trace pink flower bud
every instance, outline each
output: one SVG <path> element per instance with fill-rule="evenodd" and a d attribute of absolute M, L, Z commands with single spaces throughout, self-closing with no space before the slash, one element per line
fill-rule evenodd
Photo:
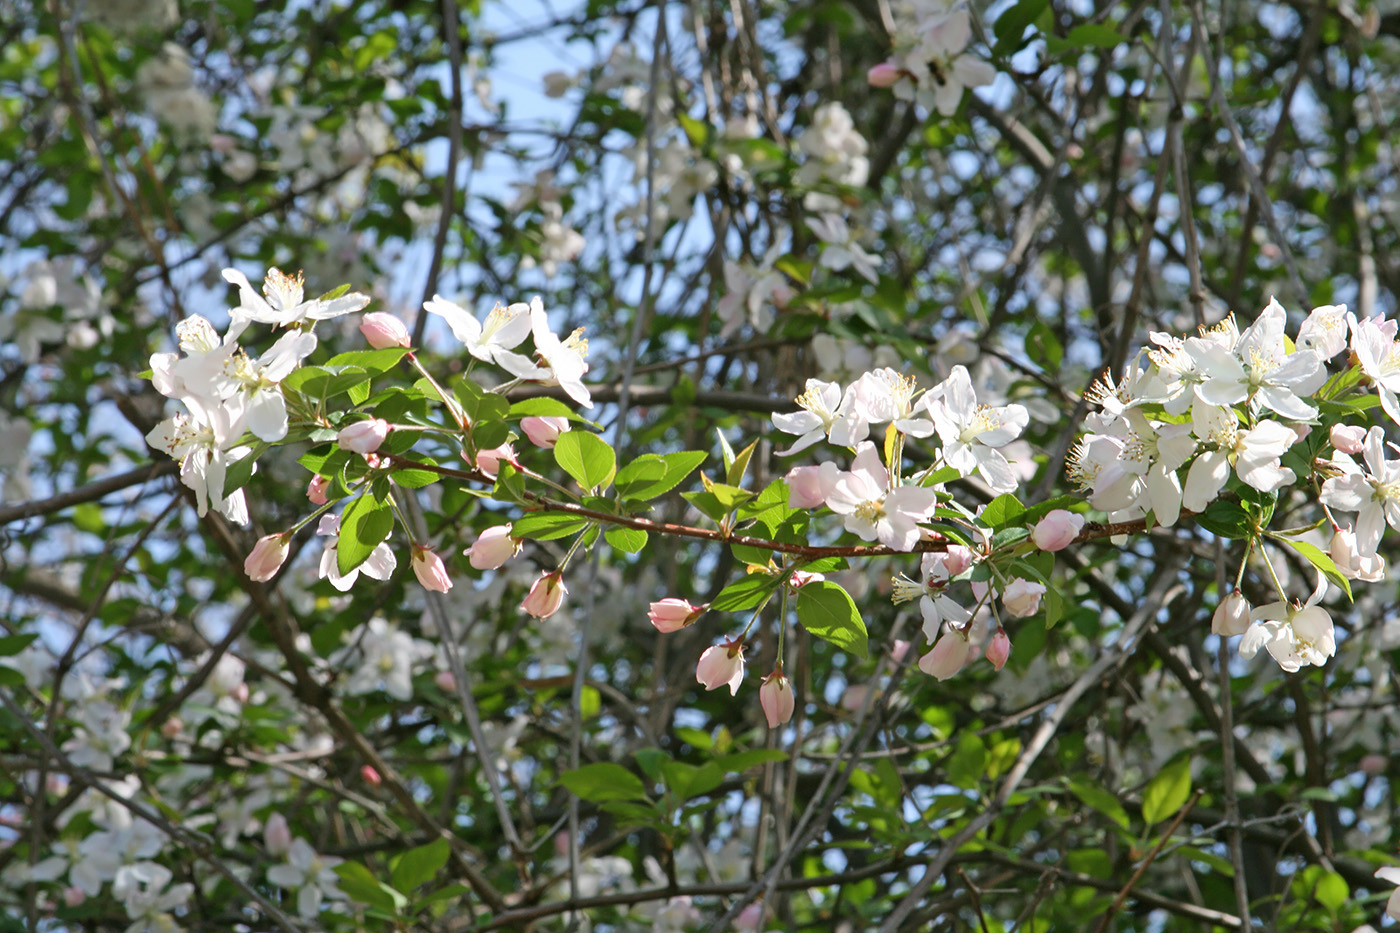
<path fill-rule="evenodd" d="M 268 818 L 264 827 L 264 835 L 265 845 L 269 854 L 275 857 L 280 857 L 288 852 L 292 841 L 289 826 L 284 816 L 279 812 L 274 812 Z"/>
<path fill-rule="evenodd" d="M 949 545 L 943 553 L 934 552 L 925 555 L 921 563 L 924 574 L 941 581 L 956 577 L 975 564 L 976 558 L 974 554 L 968 547 L 961 545 Z"/>
<path fill-rule="evenodd" d="M 411 335 L 402 321 L 394 315 L 382 312 L 372 312 L 363 316 L 359 329 L 372 348 L 379 349 L 398 347 L 407 348 L 411 346 Z"/>
<path fill-rule="evenodd" d="M 317 474 L 312 477 L 307 486 L 306 495 L 310 502 L 317 505 L 325 505 L 328 501 L 327 493 L 331 482 L 327 477 Z"/>
<path fill-rule="evenodd" d="M 466 552 L 472 567 L 479 570 L 497 569 L 521 551 L 521 539 L 510 537 L 511 524 L 507 524 L 486 528 Z"/>
<path fill-rule="evenodd" d="M 677 631 L 692 624 L 708 608 L 708 604 L 699 606 L 694 605 L 683 599 L 675 598 L 667 598 L 650 604 L 648 616 L 652 624 L 659 632 L 668 633 Z"/>
<path fill-rule="evenodd" d="M 360 770 L 360 774 L 363 780 L 372 786 L 378 787 L 382 784 L 382 779 L 378 772 L 371 765 L 363 765 Z"/>
<path fill-rule="evenodd" d="M 449 592 L 453 585 L 442 559 L 432 549 L 414 544 L 412 551 L 412 567 L 422 587 L 431 591 L 442 593 Z"/>
<path fill-rule="evenodd" d="M 759 700 L 770 728 L 775 728 L 791 719 L 795 706 L 795 697 L 789 680 L 779 666 L 762 683 L 759 693 Z"/>
<path fill-rule="evenodd" d="M 714 690 L 722 686 L 728 686 L 732 696 L 736 694 L 744 675 L 743 641 L 733 641 L 709 647 L 703 652 L 698 662 L 696 676 L 697 682 L 705 686 L 705 690 Z"/>
<path fill-rule="evenodd" d="M 1039 610 L 1041 598 L 1046 591 L 1045 584 L 1028 581 L 1022 578 L 1015 578 L 1002 593 L 1003 607 L 1010 616 L 1021 618 L 1033 615 Z"/>
<path fill-rule="evenodd" d="M 1385 560 L 1377 553 L 1366 555 L 1359 553 L 1355 532 L 1348 528 L 1338 528 L 1332 539 L 1329 550 L 1329 554 L 1341 573 L 1349 579 L 1357 579 L 1367 582 L 1379 582 L 1385 578 Z"/>
<path fill-rule="evenodd" d="M 183 731 L 184 725 L 182 720 L 177 716 L 172 716 L 161 725 L 160 731 L 163 737 L 168 739 L 172 739 Z"/>
<path fill-rule="evenodd" d="M 796 571 L 788 578 L 787 585 L 790 591 L 794 592 L 809 583 L 816 582 L 820 582 L 825 580 L 825 574 Z"/>
<path fill-rule="evenodd" d="M 1057 509 L 1050 512 L 1037 523 L 1031 534 L 1031 538 L 1036 547 L 1044 551 L 1059 551 L 1074 541 L 1085 523 L 1085 517 L 1062 509 Z"/>
<path fill-rule="evenodd" d="M 552 615 L 561 607 L 563 599 L 568 591 L 562 580 L 562 573 L 557 570 L 552 572 L 545 572 L 535 581 L 521 606 L 524 611 L 537 618 L 544 619 Z"/>
<path fill-rule="evenodd" d="M 840 476 L 840 470 L 834 462 L 827 462 L 817 466 L 800 466 L 792 468 L 785 477 L 789 488 L 789 507 L 811 509 L 822 507 L 833 490 Z"/>
<path fill-rule="evenodd" d="M 567 418 L 560 416 L 530 416 L 522 419 L 521 424 L 522 430 L 531 443 L 538 447 L 545 449 L 552 449 L 555 445 L 559 436 L 571 429 Z"/>
<path fill-rule="evenodd" d="M 911 645 L 908 641 L 896 638 L 890 651 L 890 656 L 893 663 L 897 665 L 902 663 Z"/>
<path fill-rule="evenodd" d="M 987 647 L 986 652 L 986 658 L 993 666 L 995 670 L 1002 671 L 1009 657 L 1012 646 L 1009 638 L 1003 629 L 998 628 Z"/>
<path fill-rule="evenodd" d="M 390 433 L 391 427 L 387 422 L 381 419 L 373 419 L 359 422 L 342 429 L 337 436 L 337 443 L 340 448 L 353 453 L 368 454 L 378 449 Z"/>
<path fill-rule="evenodd" d="M 1329 437 L 1333 447 L 1339 451 L 1352 455 L 1360 453 L 1363 449 L 1366 432 L 1363 427 L 1338 423 L 1331 428 Z"/>
<path fill-rule="evenodd" d="M 868 70 L 867 77 L 868 82 L 871 86 L 879 88 L 888 88 L 897 83 L 902 74 L 902 70 L 894 63 L 886 61 L 873 66 Z"/>
<path fill-rule="evenodd" d="M 289 551 L 290 535 L 285 533 L 262 537 L 245 560 L 244 571 L 250 579 L 257 582 L 263 582 L 272 579 L 284 563 Z"/>
<path fill-rule="evenodd" d="M 67 886 L 63 892 L 64 905 L 70 908 L 75 908 L 79 906 L 85 901 L 86 895 L 82 888 L 75 886 Z"/>
<path fill-rule="evenodd" d="M 240 704 L 246 704 L 250 696 L 250 690 L 246 682 L 240 682 L 229 690 L 228 696 Z"/>
<path fill-rule="evenodd" d="M 456 690 L 456 681 L 454 676 L 451 672 L 445 671 L 440 671 L 434 675 L 434 684 L 441 690 L 446 693 L 454 693 Z"/>
<path fill-rule="evenodd" d="M 968 639 L 956 632 L 946 632 L 940 637 L 931 650 L 920 659 L 918 663 L 920 670 L 940 680 L 945 680 L 957 673 L 964 665 L 968 657 L 970 646 Z"/>
<path fill-rule="evenodd" d="M 515 466 L 519 466 L 513 446 L 507 443 L 493 449 L 478 451 L 476 459 L 476 468 L 493 479 L 498 475 L 500 463 L 504 461 L 510 463 Z"/>
<path fill-rule="evenodd" d="M 1212 632 L 1218 636 L 1227 637 L 1242 635 L 1247 631 L 1250 625 L 1251 607 L 1240 591 L 1236 589 L 1229 593 L 1219 604 L 1212 617 Z"/>

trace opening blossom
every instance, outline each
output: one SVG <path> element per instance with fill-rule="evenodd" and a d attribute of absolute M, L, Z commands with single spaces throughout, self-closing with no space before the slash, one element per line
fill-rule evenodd
<path fill-rule="evenodd" d="M 932 649 L 919 660 L 918 666 L 921 671 L 940 680 L 945 680 L 957 673 L 965 664 L 970 651 L 970 642 L 964 634 L 954 631 L 946 631 L 934 645 Z"/>
<path fill-rule="evenodd" d="M 442 559 L 432 549 L 414 544 L 412 548 L 412 564 L 416 577 L 424 588 L 434 592 L 445 593 L 451 590 L 453 584 Z"/>
<path fill-rule="evenodd" d="M 648 618 L 658 631 L 664 633 L 672 633 L 688 626 L 698 619 L 708 608 L 708 604 L 696 606 L 681 598 L 666 598 L 650 604 Z"/>
<path fill-rule="evenodd" d="M 909 551 L 918 543 L 922 533 L 917 524 L 932 515 L 938 503 L 934 489 L 904 485 L 889 489 L 889 476 L 873 443 L 867 441 L 860 445 L 851 471 L 842 473 L 827 500 L 827 506 L 844 517 L 845 528 L 867 541 L 877 539 L 883 544 L 896 550 Z"/>
<path fill-rule="evenodd" d="M 1295 672 L 1305 665 L 1323 666 L 1336 650 L 1334 627 L 1329 613 L 1318 605 L 1326 591 L 1328 585 L 1325 578 L 1319 576 L 1318 586 L 1305 604 L 1279 601 L 1255 609 L 1251 614 L 1251 623 L 1238 648 L 1240 657 L 1247 659 L 1254 657 L 1260 647 L 1264 647 L 1284 671 Z"/>
<path fill-rule="evenodd" d="M 497 569 L 520 552 L 522 539 L 510 537 L 511 523 L 486 528 L 466 552 L 472 567 L 479 570 Z"/>
<path fill-rule="evenodd" d="M 535 581 L 521 606 L 524 611 L 537 618 L 544 619 L 554 614 L 561 607 L 564 597 L 569 592 L 562 580 L 562 572 L 557 570 L 552 572 L 545 572 Z"/>
<path fill-rule="evenodd" d="M 776 728 L 790 720 L 795 710 L 795 699 L 790 681 L 779 667 L 769 674 L 760 687 L 759 695 L 760 703 L 770 728 Z"/>
<path fill-rule="evenodd" d="M 252 581 L 264 582 L 273 578 L 288 556 L 291 535 L 284 533 L 262 537 L 256 544 L 245 560 L 245 572 Z"/>
<path fill-rule="evenodd" d="M 363 316 L 359 329 L 372 348 L 383 349 L 396 347 L 407 348 L 411 346 L 411 335 L 406 326 L 397 316 L 383 312 L 371 312 Z"/>
<path fill-rule="evenodd" d="M 1323 484 L 1321 498 L 1323 503 L 1335 509 L 1357 512 L 1355 534 L 1358 553 L 1365 556 L 1375 555 L 1386 524 L 1400 530 L 1400 460 L 1390 460 L 1385 457 L 1384 430 L 1376 425 L 1368 431 L 1363 446 L 1364 459 L 1368 470 L 1363 471 L 1344 453 L 1335 454 L 1332 463 L 1343 471 L 1342 475 L 1328 479 Z"/>
<path fill-rule="evenodd" d="M 736 694 L 744 675 L 744 645 L 740 639 L 707 648 L 702 654 L 697 665 L 697 682 L 703 685 L 708 692 L 723 686 L 728 686 L 732 697 Z"/>

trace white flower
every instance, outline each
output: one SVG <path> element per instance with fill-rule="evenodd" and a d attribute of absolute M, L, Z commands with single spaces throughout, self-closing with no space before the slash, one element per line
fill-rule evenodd
<path fill-rule="evenodd" d="M 351 646 L 336 653 L 332 659 L 332 665 L 342 668 L 354 657 L 360 658 L 359 666 L 346 681 L 343 688 L 348 695 L 359 695 L 381 690 L 400 700 L 409 700 L 412 695 L 412 673 L 415 663 L 433 656 L 433 650 L 431 646 L 398 629 L 381 618 L 374 618 L 350 636 Z"/>
<path fill-rule="evenodd" d="M 1318 353 L 1323 360 L 1330 359 L 1347 348 L 1348 341 L 1348 314 L 1346 304 L 1321 306 L 1312 310 L 1299 329 L 1298 336 L 1295 342 L 1298 348 L 1312 350 Z"/>
<path fill-rule="evenodd" d="M 1400 867 L 1384 866 L 1375 872 L 1374 877 L 1393 884 L 1400 885 Z M 1385 912 L 1387 916 L 1393 919 L 1400 920 L 1400 888 L 1396 888 L 1388 898 Z"/>
<path fill-rule="evenodd" d="M 826 214 L 808 219 L 808 225 L 825 244 L 819 256 L 819 266 L 838 272 L 851 267 L 874 285 L 878 283 L 877 258 L 864 251 L 854 237 L 845 220 L 838 214 Z"/>
<path fill-rule="evenodd" d="M 1377 390 L 1384 410 L 1393 421 L 1400 422 L 1400 406 L 1396 394 L 1400 389 L 1400 341 L 1395 340 L 1395 321 L 1383 323 L 1375 317 L 1358 323 L 1350 314 L 1347 319 L 1351 329 L 1351 348 L 1364 374 L 1371 379 Z"/>
<path fill-rule="evenodd" d="M 1304 605 L 1280 601 L 1261 606 L 1251 613 L 1251 623 L 1239 646 L 1240 657 L 1250 659 L 1264 646 L 1284 671 L 1295 672 L 1305 665 L 1323 666 L 1336 650 L 1334 627 L 1329 614 L 1317 604 L 1325 593 L 1328 585 L 1325 578 L 1319 577 L 1319 586 Z"/>
<path fill-rule="evenodd" d="M 304 322 L 324 320 L 362 310 L 370 301 L 369 296 L 358 292 L 351 293 L 329 300 L 314 299 L 304 300 L 302 275 L 291 277 L 274 268 L 268 270 L 264 283 L 264 297 L 255 292 L 246 276 L 235 268 L 223 269 L 222 278 L 240 289 L 240 306 L 230 312 L 235 321 L 250 321 L 281 326 L 294 326 Z"/>
<path fill-rule="evenodd" d="M 383 581 L 389 579 L 396 568 L 396 557 L 384 541 L 377 545 L 363 563 L 343 575 L 339 572 L 337 542 L 340 529 L 340 515 L 328 514 L 319 519 L 317 535 L 331 536 L 322 555 L 319 567 L 319 576 L 328 579 L 334 587 L 342 592 L 349 592 L 361 572 L 375 579 Z"/>
<path fill-rule="evenodd" d="M 502 361 L 501 365 L 515 376 L 524 380 L 556 383 L 576 402 L 587 409 L 593 407 L 589 391 L 582 378 L 589 368 L 584 358 L 587 352 L 587 340 L 582 338 L 583 328 L 578 328 L 562 341 L 551 331 L 546 313 L 539 297 L 534 297 L 529 306 L 529 319 L 537 356 L 542 365 L 537 365 L 513 353 L 510 359 Z"/>
<path fill-rule="evenodd" d="M 1017 484 L 1016 475 L 1003 455 L 997 450 L 1019 436 L 1029 421 L 1028 411 L 1022 406 L 1014 404 L 1001 407 L 979 405 L 967 369 L 960 365 L 954 367 L 946 380 L 933 390 L 939 395 L 929 406 L 941 442 L 943 461 L 965 477 L 977 470 L 993 491 L 1003 494 L 1014 490 Z"/>
<path fill-rule="evenodd" d="M 248 523 L 246 500 L 242 488 L 225 498 L 222 494 L 229 465 L 251 452 L 249 448 L 236 445 L 245 430 L 241 401 L 236 399 L 221 403 L 207 403 L 193 395 L 184 400 L 190 414 L 177 414 L 157 425 L 145 438 L 151 446 L 164 450 L 181 463 L 180 477 L 183 483 L 195 492 L 198 514 L 203 517 L 211 504 L 231 520 L 241 525 Z"/>
<path fill-rule="evenodd" d="M 904 485 L 889 489 L 889 476 L 873 443 L 867 441 L 861 444 L 851 471 L 841 474 L 827 500 L 827 506 L 843 516 L 846 529 L 867 540 L 877 539 L 888 547 L 903 551 L 911 551 L 921 536 L 917 523 L 931 516 L 937 503 L 935 490 Z"/>
<path fill-rule="evenodd" d="M 507 360 L 517 366 L 530 366 L 530 361 L 521 355 L 508 352 L 520 344 L 530 332 L 529 306 L 523 303 L 515 303 L 508 307 L 498 304 L 488 314 L 484 324 L 458 305 L 443 298 L 438 294 L 423 304 L 424 309 L 443 318 L 459 341 L 463 343 L 472 357 L 508 368 Z"/>
<path fill-rule="evenodd" d="M 1328 377 L 1318 353 L 1300 348 L 1291 354 L 1285 353 L 1285 310 L 1272 300 L 1257 320 L 1241 334 L 1238 344 L 1230 351 L 1214 340 L 1197 337 L 1187 339 L 1185 347 L 1203 378 L 1195 390 L 1200 399 L 1212 405 L 1225 406 L 1248 400 L 1254 405 L 1269 409 L 1292 421 L 1309 421 L 1317 415 L 1317 409 L 1301 400 L 1320 389 Z"/>
<path fill-rule="evenodd" d="M 792 413 L 776 413 L 771 417 L 775 427 L 786 433 L 799 435 L 796 441 L 787 449 L 775 453 L 780 456 L 792 455 L 821 440 L 828 435 L 841 417 L 842 403 L 842 391 L 839 383 L 808 379 L 803 393 L 794 400 L 803 410 Z M 864 431 L 847 431 L 853 443 L 864 439 L 869 430 L 867 425 Z"/>
<path fill-rule="evenodd" d="M 1373 426 L 1367 433 L 1363 448 L 1364 458 L 1369 472 L 1362 472 L 1346 454 L 1337 453 L 1332 462 L 1346 471 L 1342 475 L 1325 480 L 1320 499 L 1326 505 L 1341 510 L 1358 512 L 1356 524 L 1356 548 L 1361 556 L 1370 556 L 1376 553 L 1385 525 L 1400 529 L 1400 460 L 1388 460 L 1385 456 L 1384 431 L 1378 426 Z"/>
<path fill-rule="evenodd" d="M 870 424 L 892 422 L 897 429 L 909 436 L 923 438 L 931 436 L 935 429 L 932 421 L 923 417 L 916 417 L 916 413 L 927 410 L 936 393 L 933 389 L 926 392 L 914 402 L 915 379 L 901 375 L 892 368 L 885 367 L 867 372 L 854 382 L 848 392 L 848 405 L 853 417 Z"/>
<path fill-rule="evenodd" d="M 346 897 L 336 886 L 339 879 L 333 869 L 343 860 L 336 857 L 318 855 L 304 839 L 298 837 L 289 847 L 286 863 L 273 866 L 267 870 L 267 879 L 271 883 L 287 889 L 297 889 L 297 911 L 304 920 L 316 920 L 323 899 L 338 899 Z"/>
<path fill-rule="evenodd" d="M 1297 478 L 1292 470 L 1280 465 L 1280 458 L 1298 439 L 1293 430 L 1275 421 L 1263 421 L 1247 432 L 1240 432 L 1238 419 L 1232 409 L 1217 407 L 1199 402 L 1193 406 L 1193 430 L 1203 446 L 1215 448 L 1199 455 L 1189 469 L 1183 497 L 1184 508 L 1200 512 L 1219 492 L 1227 480 L 1232 464 L 1241 481 L 1263 492 L 1272 492 L 1292 483 Z"/>

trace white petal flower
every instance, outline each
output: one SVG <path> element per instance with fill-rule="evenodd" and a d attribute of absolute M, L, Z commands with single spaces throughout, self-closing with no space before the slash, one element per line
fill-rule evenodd
<path fill-rule="evenodd" d="M 258 295 L 243 272 L 231 268 L 223 270 L 222 277 L 240 289 L 240 306 L 230 312 L 235 321 L 250 321 L 281 326 L 293 326 L 309 321 L 325 320 L 361 310 L 370 302 L 369 296 L 358 292 L 346 294 L 330 300 L 304 299 L 302 275 L 289 276 L 275 268 L 269 269 L 264 282 L 264 296 Z"/>

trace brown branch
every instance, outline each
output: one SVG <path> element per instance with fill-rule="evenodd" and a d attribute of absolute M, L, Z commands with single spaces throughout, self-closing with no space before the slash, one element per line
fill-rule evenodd
<path fill-rule="evenodd" d="M 139 467 L 123 473 L 112 475 L 77 488 L 47 498 L 0 507 L 0 527 L 15 521 L 49 514 L 79 504 L 100 499 L 107 495 L 157 478 L 176 473 L 180 467 L 176 461 L 167 459 Z"/>

